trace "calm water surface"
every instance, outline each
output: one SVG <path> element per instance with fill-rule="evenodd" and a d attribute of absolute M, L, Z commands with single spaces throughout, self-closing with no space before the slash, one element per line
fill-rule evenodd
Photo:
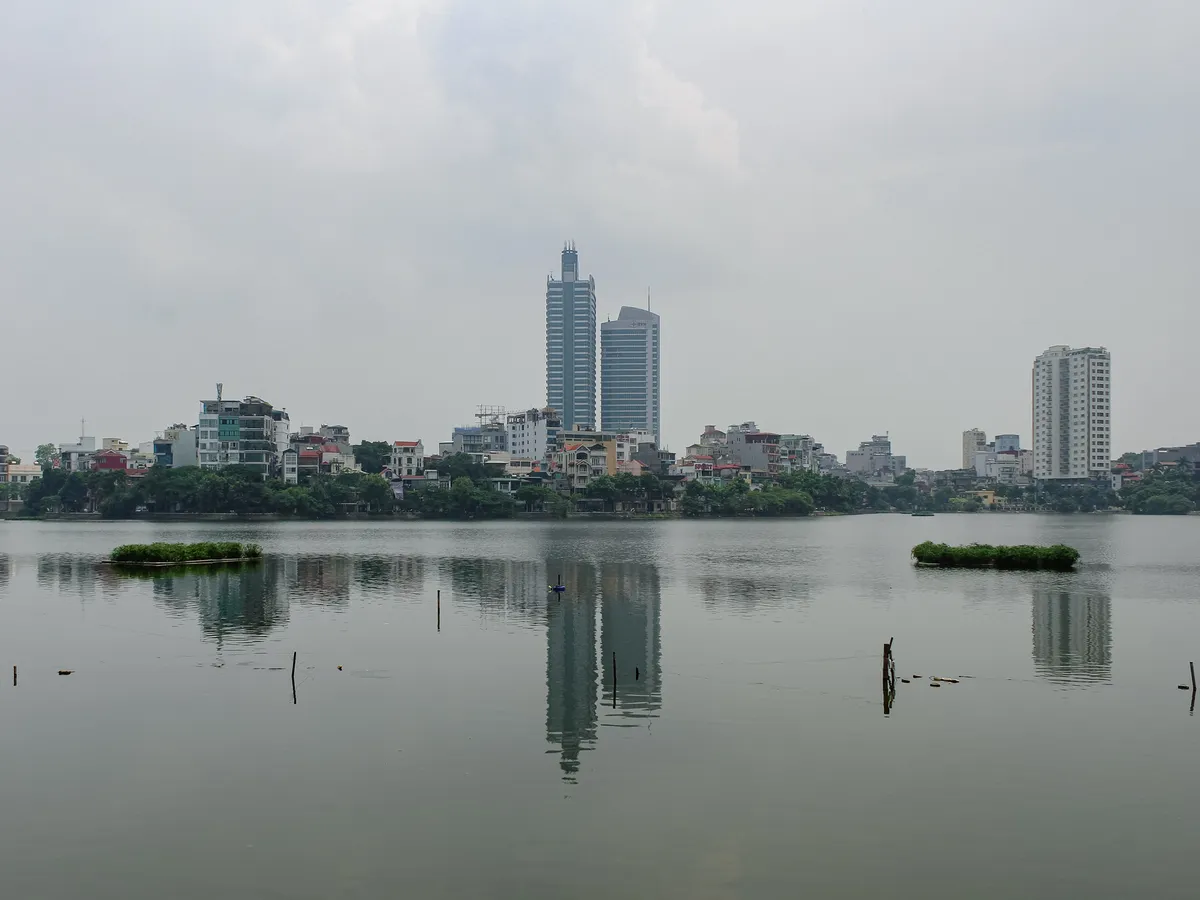
<path fill-rule="evenodd" d="M 1200 810 L 1200 726 L 1189 710 L 1187 661 L 1200 657 L 1200 518 L 940 516 L 753 522 L 199 525 L 0 523 L 0 674 L 18 666 L 18 685 L 0 681 L 0 898 L 683 898 L 860 897 L 935 898 L 1196 897 Z M 256 569 L 130 579 L 96 565 L 119 542 L 211 538 L 258 540 L 270 556 Z M 1075 574 L 914 570 L 906 552 L 925 537 L 956 542 L 1069 542 L 1085 561 Z M 880 646 L 892 635 L 902 678 L 890 716 L 880 690 Z M 928 677 L 971 677 L 931 690 Z M 561 600 L 545 591 L 559 576 L 568 589 Z M 289 676 L 293 650 L 298 653 L 295 701 Z"/>

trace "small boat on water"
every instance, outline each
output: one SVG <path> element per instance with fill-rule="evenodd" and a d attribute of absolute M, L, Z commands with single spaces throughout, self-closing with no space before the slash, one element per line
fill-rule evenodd
<path fill-rule="evenodd" d="M 911 513 L 912 516 L 927 517 L 933 516 L 936 514 L 930 510 L 916 510 Z"/>

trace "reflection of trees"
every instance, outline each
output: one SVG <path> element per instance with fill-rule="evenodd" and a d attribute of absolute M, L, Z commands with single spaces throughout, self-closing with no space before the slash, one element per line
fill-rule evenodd
<path fill-rule="evenodd" d="M 259 564 L 227 567 L 200 567 L 156 571 L 142 576 L 151 580 L 154 597 L 171 612 L 180 614 L 195 608 L 203 633 L 219 642 L 255 642 L 263 639 L 269 631 L 288 622 L 291 602 L 343 609 L 349 604 L 353 563 L 350 557 L 302 556 L 268 556 Z"/>
<path fill-rule="evenodd" d="M 403 596 L 420 596 L 425 590 L 425 558 L 416 556 L 373 556 L 353 558 L 354 568 L 354 580 L 365 592 L 391 593 Z"/>
<path fill-rule="evenodd" d="M 197 610 L 203 634 L 220 642 L 254 642 L 260 640 L 273 628 L 286 623 L 288 616 L 288 593 L 283 575 L 283 560 L 269 558 L 257 565 L 176 570 L 152 577 L 153 592 L 157 600 L 176 611 L 193 607 Z"/>
<path fill-rule="evenodd" d="M 1033 636 L 1033 658 L 1036 674 L 1050 680 L 1064 683 L 1098 681 L 1108 681 L 1111 673 L 1111 600 L 1107 596 L 1035 589 L 1032 598 Z"/>
<path fill-rule="evenodd" d="M 827 571 L 828 561 L 815 556 L 812 550 L 790 550 L 781 554 L 779 546 L 768 544 L 761 547 L 737 546 L 718 553 L 698 553 L 690 560 L 687 569 L 688 579 L 692 589 L 707 607 L 727 609 L 736 612 L 751 612 L 760 607 L 777 607 L 794 603 L 808 604 L 814 582 L 814 573 Z"/>
<path fill-rule="evenodd" d="M 0 554 L 0 589 L 7 587 L 10 576 L 10 563 L 8 554 Z"/>
<path fill-rule="evenodd" d="M 760 606 L 778 606 L 796 597 L 798 593 L 805 598 L 809 590 L 808 586 L 789 581 L 785 576 L 774 579 L 743 576 L 732 576 L 702 573 L 694 578 L 693 583 L 705 605 L 711 607 L 725 607 L 745 612 L 752 611 Z"/>
<path fill-rule="evenodd" d="M 328 606 L 345 606 L 349 604 L 353 564 L 348 556 L 292 556 L 272 559 L 272 563 L 286 565 L 286 581 L 289 592 L 301 602 L 313 602 Z"/>

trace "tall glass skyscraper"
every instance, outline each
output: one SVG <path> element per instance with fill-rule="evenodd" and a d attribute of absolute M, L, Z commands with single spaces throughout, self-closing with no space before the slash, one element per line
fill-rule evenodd
<path fill-rule="evenodd" d="M 601 429 L 606 432 L 624 432 L 639 430 L 652 432 L 661 448 L 660 363 L 660 317 L 646 309 L 625 306 L 621 308 L 618 319 L 601 324 Z"/>
<path fill-rule="evenodd" d="M 577 426 L 595 427 L 596 418 L 596 296 L 594 279 L 579 280 L 577 252 L 573 243 L 565 245 L 562 254 L 561 280 L 547 278 L 546 303 L 546 349 L 547 405 L 557 411 L 564 429 L 572 430 Z"/>

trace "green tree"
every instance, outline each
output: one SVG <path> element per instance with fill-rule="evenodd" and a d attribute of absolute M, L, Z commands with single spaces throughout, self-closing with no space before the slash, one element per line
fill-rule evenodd
<path fill-rule="evenodd" d="M 516 493 L 516 499 L 519 504 L 523 505 L 526 511 L 533 512 L 541 510 L 553 512 L 557 509 L 554 501 L 560 497 L 556 492 L 547 486 L 527 484 L 521 486 Z"/>
<path fill-rule="evenodd" d="M 35 462 L 44 469 L 51 468 L 58 462 L 60 455 L 55 445 L 51 443 L 43 443 L 36 448 L 35 455 Z"/>
<path fill-rule="evenodd" d="M 584 490 L 585 497 L 602 501 L 605 510 L 612 510 L 616 501 L 620 498 L 620 491 L 616 480 L 613 476 L 603 475 L 590 480 Z"/>
<path fill-rule="evenodd" d="M 365 441 L 359 444 L 353 445 L 352 449 L 356 461 L 361 467 L 363 472 L 369 474 L 380 474 L 383 468 L 390 463 L 391 453 L 391 445 L 386 441 Z"/>
<path fill-rule="evenodd" d="M 1142 467 L 1143 457 L 1141 453 L 1135 452 L 1125 452 L 1119 457 L 1118 462 L 1127 465 L 1136 470 L 1140 470 Z"/>
<path fill-rule="evenodd" d="M 380 513 L 390 513 L 395 503 L 395 495 L 390 485 L 381 475 L 375 474 L 362 476 L 357 487 L 359 498 L 367 505 L 369 512 Z"/>
<path fill-rule="evenodd" d="M 80 472 L 71 472 L 59 492 L 58 501 L 61 508 L 67 512 L 80 512 L 85 509 L 88 499 L 88 488 L 86 479 Z"/>

